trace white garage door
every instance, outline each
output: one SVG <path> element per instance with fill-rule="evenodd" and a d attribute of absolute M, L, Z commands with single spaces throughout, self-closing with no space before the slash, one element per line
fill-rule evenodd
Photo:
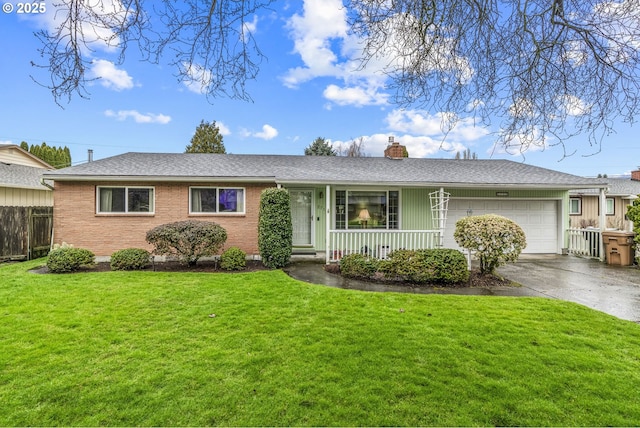
<path fill-rule="evenodd" d="M 445 236 L 445 248 L 459 248 L 453 237 L 456 220 L 468 216 L 468 210 L 472 209 L 472 215 L 493 214 L 501 215 L 514 221 L 522 228 L 526 236 L 527 246 L 522 253 L 556 253 L 558 246 L 558 224 L 557 201 L 531 200 L 485 200 L 463 199 L 450 199 L 449 204 Z"/>

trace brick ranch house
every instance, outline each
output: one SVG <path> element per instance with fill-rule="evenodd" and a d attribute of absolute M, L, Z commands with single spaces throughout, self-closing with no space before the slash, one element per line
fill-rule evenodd
<path fill-rule="evenodd" d="M 64 242 L 89 249 L 100 257 L 107 257 L 117 250 L 133 247 L 151 249 L 145 240 L 146 232 L 157 225 L 188 219 L 214 221 L 227 229 L 228 239 L 224 247 L 238 246 L 250 255 L 258 255 L 258 216 L 261 190 L 276 186 L 288 189 L 291 195 L 294 253 L 323 253 L 329 263 L 351 252 L 363 252 L 380 257 L 397 248 L 457 247 L 453 237 L 455 222 L 463 216 L 495 213 L 511 218 L 525 230 L 528 244 L 525 251 L 531 253 L 561 253 L 567 244 L 566 228 L 569 223 L 569 189 L 606 189 L 606 180 L 585 178 L 506 160 L 466 160 L 401 158 L 402 147 L 395 143 L 386 150 L 385 157 L 365 157 L 361 158 L 316 156 L 148 153 L 127 153 L 80 165 L 45 173 L 44 178 L 54 187 L 54 243 Z"/>

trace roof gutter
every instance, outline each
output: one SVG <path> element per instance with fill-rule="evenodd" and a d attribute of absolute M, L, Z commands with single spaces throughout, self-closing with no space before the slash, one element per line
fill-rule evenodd
<path fill-rule="evenodd" d="M 342 181 L 338 180 L 332 181 L 294 180 L 277 180 L 277 184 L 290 185 L 323 185 L 346 186 L 374 186 L 379 187 L 383 186 L 404 187 L 413 187 L 456 188 L 460 189 L 471 188 L 475 189 L 479 188 L 492 189 L 499 188 L 522 189 L 533 190 L 537 189 L 550 190 L 556 189 L 561 190 L 586 189 L 602 188 L 608 190 L 608 184 L 563 184 L 559 183 L 555 184 L 512 183 L 459 183 L 451 182 L 447 183 L 435 182 L 403 182 L 347 181 Z"/>
<path fill-rule="evenodd" d="M 277 182 L 274 176 L 259 177 L 225 177 L 205 176 L 197 177 L 163 176 L 97 176 L 69 175 L 65 174 L 63 175 L 47 175 L 45 179 L 56 181 L 93 182 L 99 181 L 102 182 L 121 182 L 125 181 L 148 182 L 209 182 L 213 181 L 218 182 L 241 182 L 254 183 Z"/>
<path fill-rule="evenodd" d="M 54 189 L 54 187 L 45 182 L 45 178 L 43 177 L 40 178 L 40 183 L 44 186 L 48 188 L 53 191 Z"/>

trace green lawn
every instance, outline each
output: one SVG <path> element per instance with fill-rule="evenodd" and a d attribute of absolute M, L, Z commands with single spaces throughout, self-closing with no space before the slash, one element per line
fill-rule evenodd
<path fill-rule="evenodd" d="M 123 272 L 41 275 L 27 272 L 43 260 L 0 266 L 0 426 L 186 426 L 218 425 L 233 426 L 400 426 L 434 425 L 443 426 L 508 425 L 531 426 L 640 426 L 640 326 L 575 304 L 548 299 L 370 293 L 311 285 L 295 281 L 280 271 L 234 274 Z"/>

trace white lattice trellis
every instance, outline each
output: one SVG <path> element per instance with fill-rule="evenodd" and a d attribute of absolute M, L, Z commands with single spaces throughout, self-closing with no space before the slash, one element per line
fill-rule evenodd
<path fill-rule="evenodd" d="M 444 232 L 446 224 L 448 204 L 450 197 L 450 193 L 446 192 L 442 189 L 429 193 L 430 198 L 432 225 L 433 229 L 440 230 L 439 243 L 440 248 L 444 245 Z"/>

